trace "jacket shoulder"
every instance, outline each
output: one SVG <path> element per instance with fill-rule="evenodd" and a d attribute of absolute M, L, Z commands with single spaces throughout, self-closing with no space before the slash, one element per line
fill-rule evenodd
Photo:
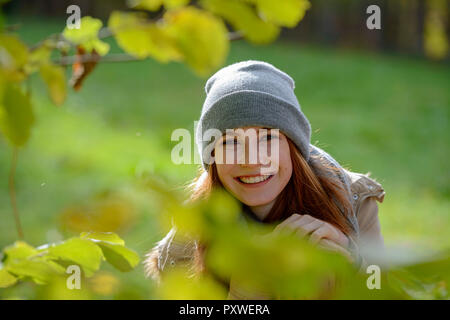
<path fill-rule="evenodd" d="M 179 236 L 176 229 L 172 228 L 166 236 L 156 244 L 156 246 L 146 255 L 146 259 L 144 261 L 144 268 L 145 266 L 147 276 L 152 276 L 156 273 L 160 273 L 177 265 L 184 264 L 192 262 L 197 246 L 196 241 Z"/>
<path fill-rule="evenodd" d="M 354 172 L 349 171 L 344 169 L 349 181 L 350 185 L 351 197 L 356 214 L 358 213 L 360 205 L 366 198 L 370 197 L 374 197 L 378 202 L 382 203 L 386 194 L 384 189 L 382 185 L 377 181 L 373 178 L 370 177 L 370 171 L 366 174 Z"/>

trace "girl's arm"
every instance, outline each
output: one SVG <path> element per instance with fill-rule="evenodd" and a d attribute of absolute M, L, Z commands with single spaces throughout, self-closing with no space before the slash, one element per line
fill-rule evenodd
<path fill-rule="evenodd" d="M 381 201 L 376 197 L 367 197 L 361 204 L 361 206 L 357 216 L 359 227 L 359 231 L 360 235 L 357 243 L 359 248 L 359 251 L 363 259 L 362 268 L 366 268 L 368 265 L 377 263 L 377 257 L 383 253 L 384 249 L 384 240 L 381 232 L 381 228 L 378 215 L 378 206 L 377 201 Z"/>

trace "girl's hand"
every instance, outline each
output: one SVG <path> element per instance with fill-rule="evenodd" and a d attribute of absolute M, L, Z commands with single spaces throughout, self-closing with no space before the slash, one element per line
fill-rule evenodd
<path fill-rule="evenodd" d="M 345 256 L 350 260 L 353 261 L 351 255 L 347 249 L 349 246 L 349 240 L 345 234 L 336 227 L 326 222 L 308 215 L 293 214 L 278 225 L 273 232 L 278 233 L 282 230 L 288 230 L 303 238 L 305 237 L 309 237 L 309 242 L 315 244 L 324 249 L 339 252 Z"/>

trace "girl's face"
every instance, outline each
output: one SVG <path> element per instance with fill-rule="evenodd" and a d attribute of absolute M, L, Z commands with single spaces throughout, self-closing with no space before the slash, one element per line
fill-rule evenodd
<path fill-rule="evenodd" d="M 228 132 L 218 140 L 215 146 L 216 165 L 219 178 L 225 189 L 240 201 L 251 208 L 261 219 L 269 212 L 277 197 L 285 187 L 291 178 L 292 172 L 292 165 L 289 147 L 286 136 L 277 130 L 263 130 L 259 127 L 246 127 L 241 129 L 233 130 L 233 132 Z M 256 132 L 256 138 L 253 139 L 251 134 Z M 219 154 L 221 157 L 222 161 L 217 160 Z M 278 144 L 278 148 L 274 147 Z"/>

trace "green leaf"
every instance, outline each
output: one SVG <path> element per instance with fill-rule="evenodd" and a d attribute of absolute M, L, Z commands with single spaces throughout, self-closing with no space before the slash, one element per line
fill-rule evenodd
<path fill-rule="evenodd" d="M 116 268 L 124 272 L 132 270 L 136 266 L 139 261 L 139 257 L 137 253 L 130 249 L 124 247 L 125 242 L 117 234 L 110 232 L 105 233 L 97 232 L 90 232 L 86 233 L 83 233 L 79 236 L 83 239 L 88 239 L 94 242 L 100 246 L 107 261 Z"/>
<path fill-rule="evenodd" d="M 27 62 L 24 67 L 26 73 L 30 74 L 38 70 L 39 70 L 40 66 L 44 64 L 48 64 L 49 62 L 52 49 L 52 42 L 48 40 L 46 40 L 43 44 L 33 50 L 29 53 L 29 58 Z"/>
<path fill-rule="evenodd" d="M 53 103 L 57 105 L 61 105 L 65 101 L 67 94 L 66 81 L 64 69 L 63 67 L 50 64 L 43 64 L 40 69 L 40 74 L 42 78 L 46 84 L 49 95 Z"/>
<path fill-rule="evenodd" d="M 414 275 L 418 278 L 425 282 L 429 282 L 442 281 L 446 283 L 447 287 L 450 286 L 450 251 L 448 250 L 440 254 L 427 260 L 428 261 L 423 261 L 410 265 L 404 267 L 404 270 Z"/>
<path fill-rule="evenodd" d="M 189 273 L 182 269 L 177 268 L 166 273 L 163 281 L 156 291 L 158 298 L 164 300 L 204 300 L 215 299 L 217 300 L 226 299 L 227 293 L 223 286 L 212 277 L 207 275 L 202 275 L 199 277 L 189 277 Z"/>
<path fill-rule="evenodd" d="M 31 256 L 35 255 L 39 253 L 39 251 L 25 242 L 21 241 L 16 241 L 14 244 L 7 247 L 3 250 L 5 257 L 3 262 L 4 264 L 5 265 L 16 260 L 20 260 L 25 259 Z"/>
<path fill-rule="evenodd" d="M 172 39 L 164 28 L 146 20 L 144 15 L 140 13 L 128 13 L 116 11 L 111 14 L 108 22 L 108 26 L 113 33 L 118 44 L 124 51 L 138 58 L 143 59 L 150 56 L 161 62 L 167 62 L 171 60 L 178 60 L 182 57 L 175 45 L 174 39 Z"/>
<path fill-rule="evenodd" d="M 138 263 L 140 259 L 138 254 L 132 250 L 118 244 L 114 244 L 107 242 L 102 241 L 97 243 L 101 248 L 106 259 L 109 263 L 119 270 L 125 272 L 132 270 Z"/>
<path fill-rule="evenodd" d="M 190 0 L 130 0 L 132 1 L 127 1 L 129 2 L 129 6 L 138 9 L 142 9 L 152 11 L 158 11 L 163 4 L 167 9 L 171 9 L 186 5 L 188 4 Z"/>
<path fill-rule="evenodd" d="M 229 50 L 229 42 L 226 28 L 222 20 L 216 17 L 209 12 L 192 7 L 185 7 L 181 9 L 168 11 L 163 17 L 167 24 L 167 28 L 171 35 L 175 40 L 178 48 L 183 55 L 183 59 L 199 76 L 206 76 L 224 63 Z"/>
<path fill-rule="evenodd" d="M 17 282 L 17 278 L 9 273 L 6 269 L 0 269 L 0 288 L 5 288 L 13 285 Z"/>
<path fill-rule="evenodd" d="M 10 263 L 6 266 L 6 270 L 11 273 L 22 278 L 25 277 L 30 277 L 35 283 L 40 284 L 44 284 L 51 280 L 51 278 L 58 274 L 62 274 L 64 272 L 64 268 L 51 261 L 49 261 L 42 257 L 36 257 L 34 258 L 29 258 L 20 260 L 16 260 Z"/>
<path fill-rule="evenodd" d="M 4 70 L 4 74 L 10 81 L 14 81 L 18 82 L 22 81 L 25 77 L 23 68 L 26 63 L 28 59 L 28 48 L 18 37 L 11 35 L 4 34 L 0 34 L 0 65 Z"/>
<path fill-rule="evenodd" d="M 262 20 L 251 6 L 239 0 L 229 0 L 225 1 L 217 0 L 201 0 L 200 3 L 204 8 L 222 17 L 231 24 L 234 29 L 241 32 L 246 39 L 255 44 L 264 44 L 272 42 L 278 35 L 280 31 L 279 27 L 271 22 Z"/>
<path fill-rule="evenodd" d="M 43 253 L 23 241 L 17 241 L 12 245 L 5 248 L 4 253 L 5 257 L 3 262 L 4 268 L 6 271 L 20 278 L 29 277 L 36 283 L 41 284 L 48 282 L 52 276 L 63 273 L 65 269 L 51 261 L 48 261 Z"/>
<path fill-rule="evenodd" d="M 67 261 L 77 264 L 82 267 L 87 277 L 92 276 L 94 272 L 98 270 L 101 262 L 104 257 L 101 248 L 89 240 L 77 238 L 71 238 L 59 244 L 51 245 L 48 249 L 48 254 L 51 259 Z"/>
<path fill-rule="evenodd" d="M 122 239 L 116 234 L 112 232 L 82 232 L 79 238 L 92 240 L 95 242 L 97 241 L 106 242 L 119 245 L 124 246 L 125 244 L 124 240 Z"/>
<path fill-rule="evenodd" d="M 191 0 L 164 0 L 164 5 L 167 9 L 171 9 L 187 5 L 190 1 Z"/>
<path fill-rule="evenodd" d="M 86 51 L 91 52 L 94 50 L 100 55 L 102 56 L 107 54 L 110 48 L 106 42 L 101 41 L 98 37 L 98 33 L 101 28 L 103 24 L 100 19 L 93 18 L 89 16 L 84 16 L 80 21 L 81 25 L 79 29 L 74 28 L 70 29 L 66 27 L 63 32 L 63 36 L 68 40 L 77 45 L 81 45 Z"/>
<path fill-rule="evenodd" d="M 9 83 L 4 85 L 3 94 L 3 98 L 0 102 L 0 129 L 6 137 L 13 145 L 20 146 L 24 145 L 29 139 L 31 132 L 31 128 L 34 123 L 35 118 L 33 113 L 31 104 L 28 96 L 24 93 L 22 91 L 19 86 Z"/>
<path fill-rule="evenodd" d="M 164 1 L 165 0 L 129 0 L 128 2 L 130 7 L 132 7 L 138 9 L 142 9 L 151 11 L 155 11 L 159 10 L 162 5 Z"/>

